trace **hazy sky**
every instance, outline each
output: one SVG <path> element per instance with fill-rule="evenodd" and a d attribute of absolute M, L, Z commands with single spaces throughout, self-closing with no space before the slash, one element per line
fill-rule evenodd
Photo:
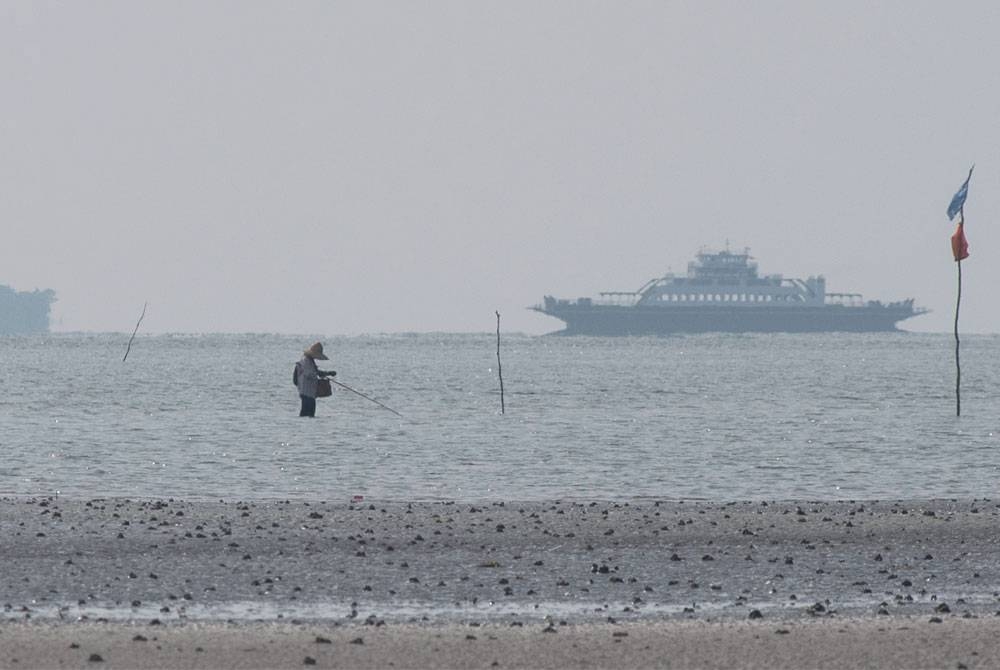
<path fill-rule="evenodd" d="M 55 289 L 54 329 L 131 331 L 145 300 L 149 301 L 144 332 L 252 331 L 345 334 L 406 331 L 491 331 L 500 309 L 504 330 L 540 333 L 559 329 L 561 322 L 524 309 L 548 295 L 575 297 L 635 288 L 670 269 L 679 273 L 701 247 L 749 247 L 764 273 L 826 276 L 828 290 L 887 300 L 911 297 L 934 312 L 904 324 L 913 330 L 951 331 L 956 286 L 945 208 L 973 161 L 977 164 L 966 210 L 971 257 L 963 263 L 962 331 L 1000 333 L 1000 2 L 583 2 L 251 2 L 4 2 L 0 3 L 0 284 Z"/>

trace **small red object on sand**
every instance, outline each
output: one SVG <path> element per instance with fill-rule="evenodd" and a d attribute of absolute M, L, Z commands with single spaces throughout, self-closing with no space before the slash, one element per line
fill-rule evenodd
<path fill-rule="evenodd" d="M 352 498 L 352 502 L 358 502 L 363 501 L 364 497 L 363 495 L 354 495 Z"/>

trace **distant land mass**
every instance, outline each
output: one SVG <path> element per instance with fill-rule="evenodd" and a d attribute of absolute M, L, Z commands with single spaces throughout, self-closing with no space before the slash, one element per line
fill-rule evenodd
<path fill-rule="evenodd" d="M 7 285 L 0 285 L 0 335 L 45 333 L 49 331 L 51 304 L 56 301 L 55 292 L 51 289 L 28 291 L 17 291 Z"/>

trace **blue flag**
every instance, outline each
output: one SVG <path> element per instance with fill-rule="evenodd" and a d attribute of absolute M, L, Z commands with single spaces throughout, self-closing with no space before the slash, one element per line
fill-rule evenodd
<path fill-rule="evenodd" d="M 968 177 L 953 197 L 947 211 L 949 220 L 953 220 L 956 215 L 963 209 L 968 193 L 969 184 L 974 167 L 974 165 L 970 169 Z"/>

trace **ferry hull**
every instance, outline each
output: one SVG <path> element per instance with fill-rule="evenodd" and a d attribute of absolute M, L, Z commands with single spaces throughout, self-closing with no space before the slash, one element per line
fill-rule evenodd
<path fill-rule="evenodd" d="M 757 332 L 875 332 L 898 331 L 897 323 L 918 314 L 909 306 L 887 306 L 883 305 L 853 306 L 832 305 L 809 307 L 730 306 L 662 307 L 589 305 L 570 305 L 539 306 L 533 309 L 564 321 L 567 327 L 557 334 L 574 335 L 621 336 L 665 335 L 679 333 L 727 332 L 734 333 Z"/>
<path fill-rule="evenodd" d="M 894 302 L 864 301 L 858 293 L 828 293 L 823 275 L 810 276 L 806 279 L 786 278 L 778 274 L 760 275 L 747 249 L 741 254 L 727 250 L 715 253 L 702 250 L 690 264 L 684 277 L 671 272 L 649 281 L 636 291 L 602 292 L 598 298 L 559 299 L 550 295 L 544 296 L 544 304 L 532 308 L 566 323 L 565 335 L 664 335 L 677 333 L 731 332 L 875 332 L 896 331 L 898 322 L 928 312 L 922 308 L 914 308 L 913 298 Z"/>

